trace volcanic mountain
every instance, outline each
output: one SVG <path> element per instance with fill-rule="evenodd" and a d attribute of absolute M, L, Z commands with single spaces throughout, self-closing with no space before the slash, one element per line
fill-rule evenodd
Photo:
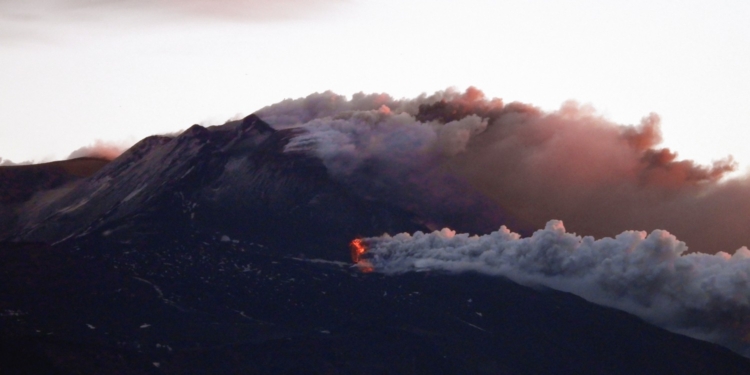
<path fill-rule="evenodd" d="M 85 157 L 71 160 L 32 165 L 3 166 L 0 170 L 0 237 L 9 236 L 18 216 L 18 208 L 36 192 L 53 189 L 82 178 L 90 176 L 107 164 L 109 160 L 97 158 Z"/>
<path fill-rule="evenodd" d="M 592 304 L 571 294 L 522 286 L 504 279 L 470 273 L 457 275 L 427 272 L 390 276 L 352 268 L 348 245 L 354 238 L 401 232 L 427 231 L 437 221 L 462 225 L 460 217 L 434 219 L 425 210 L 360 191 L 331 177 L 330 171 L 316 155 L 303 147 L 287 147 L 306 130 L 295 128 L 276 130 L 252 114 L 243 120 L 206 128 L 196 125 L 176 137 L 155 136 L 144 139 L 116 159 L 87 173 L 55 175 L 56 169 L 43 170 L 33 179 L 23 179 L 0 168 L 5 179 L 0 187 L 0 233 L 5 238 L 0 249 L 0 344 L 2 373 L 89 374 L 247 374 L 536 374 L 635 373 L 736 374 L 750 371 L 750 361 L 722 347 L 665 331 L 624 312 Z"/>

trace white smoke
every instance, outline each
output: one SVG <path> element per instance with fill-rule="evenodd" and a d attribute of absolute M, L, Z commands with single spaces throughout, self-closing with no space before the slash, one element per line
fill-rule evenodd
<path fill-rule="evenodd" d="M 287 151 L 306 151 L 318 156 L 326 165 L 330 174 L 365 197 L 380 197 L 419 214 L 435 229 L 446 226 L 462 232 L 487 233 L 504 224 L 526 236 L 552 218 L 562 219 L 571 230 L 600 237 L 611 236 L 629 229 L 666 229 L 686 241 L 691 249 L 708 253 L 750 244 L 750 175 L 723 182 L 721 178 L 737 166 L 729 157 L 708 166 L 699 165 L 689 160 L 679 160 L 676 153 L 657 146 L 661 141 L 658 115 L 649 113 L 639 124 L 626 125 L 614 123 L 598 115 L 592 108 L 565 102 L 558 111 L 545 112 L 529 105 L 487 98 L 478 89 L 470 88 L 463 92 L 448 90 L 409 99 L 396 99 L 386 94 L 356 94 L 349 98 L 329 92 L 317 93 L 298 99 L 288 99 L 257 111 L 258 116 L 276 128 L 298 127 L 305 130 L 288 144 Z"/>
<path fill-rule="evenodd" d="M 291 140 L 286 149 L 288 151 L 312 150 L 326 163 L 332 173 L 350 175 L 365 161 L 380 160 L 387 162 L 393 167 L 402 167 L 409 165 L 429 167 L 424 161 L 441 155 L 452 156 L 464 151 L 471 137 L 483 132 L 487 126 L 487 120 L 475 115 L 470 115 L 461 119 L 442 124 L 438 122 L 419 122 L 411 114 L 403 113 L 393 114 L 388 106 L 383 105 L 377 110 L 348 112 L 332 117 L 312 120 L 305 123 L 307 132 Z"/>
<path fill-rule="evenodd" d="M 330 93 L 312 95 L 303 102 L 286 101 L 258 112 L 259 116 L 276 127 L 301 126 L 305 131 L 291 140 L 286 147 L 286 152 L 307 151 L 319 157 L 333 177 L 346 184 L 355 192 L 367 198 L 378 197 L 418 215 L 430 229 L 446 225 L 459 225 L 456 221 L 463 223 L 462 229 L 476 231 L 490 231 L 500 223 L 510 221 L 497 206 L 465 182 L 441 169 L 441 160 L 465 151 L 471 138 L 483 132 L 487 128 L 488 120 L 473 114 L 445 123 L 438 121 L 420 121 L 410 112 L 417 108 L 414 102 L 399 102 L 382 95 L 357 95 L 350 101 Z"/>
<path fill-rule="evenodd" d="M 411 99 L 396 99 L 387 94 L 374 94 L 356 93 L 349 99 L 345 96 L 328 91 L 321 93 L 314 93 L 304 98 L 294 99 L 287 99 L 261 109 L 255 113 L 265 121 L 277 127 L 286 127 L 303 125 L 315 119 L 331 118 L 344 113 L 363 112 L 375 110 L 383 110 L 387 109 L 386 113 L 404 113 L 415 117 L 419 113 L 420 105 L 431 104 L 443 101 L 464 103 L 468 105 L 484 101 L 484 94 L 476 88 L 471 87 L 463 93 L 451 88 L 429 95 L 423 94 Z M 494 98 L 490 103 L 502 107 L 502 101 Z"/>
<path fill-rule="evenodd" d="M 499 99 L 486 99 L 479 89 L 470 88 L 463 93 L 450 90 L 399 101 L 385 94 L 356 94 L 350 99 L 330 92 L 318 93 L 295 100 L 286 100 L 256 112 L 274 127 L 299 127 L 304 130 L 287 144 L 287 152 L 305 151 L 320 157 L 331 175 L 365 197 L 373 196 L 417 214 L 431 228 L 451 227 L 461 232 L 488 233 L 504 224 L 501 230 L 480 237 L 444 230 L 429 234 L 419 233 L 365 239 L 371 249 L 367 260 L 377 272 L 398 273 L 414 271 L 477 272 L 506 277 L 522 284 L 543 286 L 579 295 L 595 303 L 622 309 L 667 329 L 718 343 L 750 356 L 750 253 L 744 246 L 731 255 L 721 251 L 735 249 L 750 242 L 750 176 L 723 182 L 720 178 L 737 166 L 729 157 L 708 167 L 677 158 L 676 152 L 657 147 L 661 140 L 658 115 L 650 114 L 637 125 L 616 124 L 596 114 L 592 109 L 566 102 L 558 111 L 546 112 L 522 103 L 505 104 Z M 562 218 L 572 230 L 604 238 L 597 240 L 566 233 L 561 221 L 548 222 L 546 229 L 530 234 L 551 218 Z M 655 230 L 651 234 L 627 229 L 643 229 Z M 507 227 L 529 236 L 524 238 Z M 671 233 L 688 241 L 680 242 Z"/>
<path fill-rule="evenodd" d="M 723 345 L 750 357 L 750 251 L 745 246 L 730 254 L 722 251 L 712 255 L 701 253 L 686 254 L 687 246 L 665 230 L 656 230 L 652 232 L 626 231 L 613 238 L 596 239 L 567 233 L 561 221 L 548 221 L 544 230 L 536 231 L 532 236 L 524 238 L 504 227 L 488 235 L 472 236 L 445 229 L 427 234 L 420 232 L 363 239 L 369 249 L 361 265 L 371 267 L 377 272 L 395 274 L 416 271 L 474 272 L 505 277 L 525 285 L 542 286 L 575 294 L 595 303 L 610 306 L 629 312 L 666 329 Z"/>

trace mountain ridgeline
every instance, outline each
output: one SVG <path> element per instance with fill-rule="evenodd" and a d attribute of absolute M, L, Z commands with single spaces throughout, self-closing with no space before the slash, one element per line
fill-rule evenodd
<path fill-rule="evenodd" d="M 507 374 L 737 374 L 750 372 L 750 361 L 724 347 L 666 331 L 625 312 L 597 305 L 571 294 L 543 288 L 528 288 L 504 278 L 473 273 L 415 272 L 398 275 L 364 273 L 352 265 L 348 244 L 353 238 L 433 229 L 436 223 L 465 228 L 498 227 L 503 213 L 488 206 L 484 217 L 471 210 L 441 215 L 439 207 L 408 203 L 437 201 L 416 189 L 391 198 L 382 179 L 374 189 L 357 188 L 369 183 L 366 170 L 338 180 L 316 153 L 300 144 L 288 147 L 305 128 L 274 129 L 255 115 L 209 128 L 196 125 L 175 137 L 149 136 L 112 161 L 71 160 L 51 166 L 26 166 L 0 170 L 0 209 L 0 374 Z M 487 205 L 463 194 L 469 208 Z M 453 195 L 462 190 L 451 187 L 445 190 Z M 439 175 L 430 181 L 449 181 Z"/>
<path fill-rule="evenodd" d="M 243 120 L 207 128 L 195 125 L 176 137 L 154 136 L 144 139 L 92 176 L 35 196 L 18 209 L 19 214 L 9 239 L 16 241 L 41 241 L 51 243 L 82 236 L 132 237 L 143 232 L 166 231 L 179 232 L 195 228 L 220 232 L 232 238 L 242 238 L 289 248 L 304 242 L 313 244 L 318 254 L 307 254 L 331 259 L 348 260 L 347 243 L 353 237 L 424 229 L 413 215 L 401 209 L 353 195 L 340 184 L 332 180 L 320 160 L 303 152 L 284 152 L 284 146 L 300 129 L 275 130 L 252 114 Z"/>

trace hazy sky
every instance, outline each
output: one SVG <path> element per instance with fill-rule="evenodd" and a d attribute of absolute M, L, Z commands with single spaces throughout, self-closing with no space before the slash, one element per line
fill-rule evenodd
<path fill-rule="evenodd" d="M 660 0 L 598 1 L 576 0 L 535 1 L 297 0 L 159 0 L 0 0 L 0 157 L 16 161 L 65 159 L 72 151 L 100 140 L 127 145 L 151 134 L 178 131 L 195 123 L 217 124 L 287 98 L 328 90 L 347 95 L 357 92 L 386 92 L 396 97 L 410 97 L 454 86 L 460 89 L 472 85 L 507 102 L 516 100 L 553 110 L 569 99 L 593 105 L 600 113 L 619 123 L 632 124 L 654 111 L 662 116 L 665 144 L 679 152 L 681 156 L 705 163 L 733 154 L 745 169 L 750 163 L 750 149 L 744 145 L 750 133 L 750 22 L 750 1 L 674 1 Z"/>

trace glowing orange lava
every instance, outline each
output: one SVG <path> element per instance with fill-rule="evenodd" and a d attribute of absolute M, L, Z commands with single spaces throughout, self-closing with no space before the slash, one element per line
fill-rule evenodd
<path fill-rule="evenodd" d="M 358 265 L 360 269 L 363 273 L 368 273 L 373 272 L 373 268 L 371 264 L 366 260 L 362 259 L 364 254 L 368 251 L 362 239 L 354 239 L 350 244 L 351 255 L 352 261 Z"/>
<path fill-rule="evenodd" d="M 350 244 L 351 253 L 352 261 L 357 264 L 360 260 L 363 254 L 365 254 L 367 250 L 363 243 L 361 239 L 354 239 Z"/>

